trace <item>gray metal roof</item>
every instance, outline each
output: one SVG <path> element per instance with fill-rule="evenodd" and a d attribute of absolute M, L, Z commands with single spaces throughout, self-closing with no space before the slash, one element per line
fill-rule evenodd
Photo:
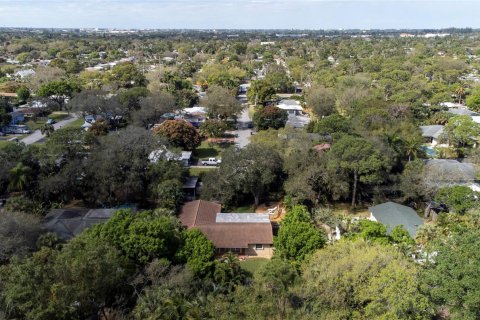
<path fill-rule="evenodd" d="M 218 213 L 216 217 L 216 223 L 270 223 L 269 214 L 245 213 Z"/>
<path fill-rule="evenodd" d="M 193 189 L 197 187 L 198 179 L 198 177 L 192 176 L 193 177 L 188 177 L 187 181 L 184 183 L 183 188 L 184 189 Z"/>
<path fill-rule="evenodd" d="M 390 233 L 393 228 L 398 225 L 402 225 L 409 233 L 413 238 L 415 235 L 418 227 L 423 224 L 423 221 L 412 208 L 392 202 L 388 202 L 382 204 L 371 207 L 370 211 L 375 219 L 379 222 L 387 226 L 387 232 Z"/>
<path fill-rule="evenodd" d="M 181 154 L 180 159 L 183 160 L 190 160 L 191 156 L 192 156 L 192 152 L 190 151 L 182 151 Z"/>
<path fill-rule="evenodd" d="M 289 99 L 283 99 L 285 100 L 281 100 L 280 103 L 281 104 L 292 106 L 299 106 L 300 104 L 301 103 L 297 100 Z"/>
<path fill-rule="evenodd" d="M 440 178 L 447 181 L 466 182 L 475 180 L 476 177 L 474 164 L 470 163 L 465 163 L 450 159 L 430 159 L 425 162 L 426 168 L 429 172 L 435 174 L 440 180 Z"/>
<path fill-rule="evenodd" d="M 440 137 L 444 130 L 444 126 L 442 125 L 428 125 L 426 126 L 420 126 L 420 128 L 422 132 L 422 136 L 425 137 L 429 137 L 434 138 L 436 139 Z"/>
<path fill-rule="evenodd" d="M 478 116 L 479 114 L 466 108 L 448 108 L 448 112 L 453 114 L 456 115 L 465 115 L 474 116 Z"/>
<path fill-rule="evenodd" d="M 69 239 L 81 233 L 86 229 L 98 223 L 102 223 L 106 221 L 112 216 L 116 209 L 97 209 L 75 208 L 66 208 L 62 209 L 53 209 L 44 219 L 45 226 L 48 230 L 56 233 L 60 237 L 64 239 Z"/>
<path fill-rule="evenodd" d="M 307 126 L 310 121 L 310 120 L 309 116 L 291 115 L 289 113 L 287 122 L 286 124 L 292 127 L 297 128 L 302 128 L 306 126 Z"/>

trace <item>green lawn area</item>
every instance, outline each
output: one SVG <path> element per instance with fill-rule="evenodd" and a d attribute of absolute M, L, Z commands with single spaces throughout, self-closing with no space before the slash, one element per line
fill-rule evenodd
<path fill-rule="evenodd" d="M 53 113 L 49 115 L 46 117 L 40 117 L 35 120 L 36 121 L 31 120 L 26 122 L 25 124 L 32 130 L 36 130 L 41 128 L 46 122 L 49 118 L 50 118 L 58 122 L 68 117 L 68 113 L 64 112 L 53 112 Z"/>
<path fill-rule="evenodd" d="M 59 121 L 63 120 L 69 116 L 67 112 L 54 112 L 47 117 L 53 119 L 58 122 Z"/>
<path fill-rule="evenodd" d="M 6 140 L 0 140 L 0 149 L 4 148 L 6 146 L 11 143 L 13 142 Z"/>
<path fill-rule="evenodd" d="M 80 118 L 62 127 L 62 129 L 65 128 L 80 128 L 84 123 L 85 122 L 83 118 Z"/>
<path fill-rule="evenodd" d="M 214 143 L 210 144 L 206 141 L 203 141 L 199 147 L 194 151 L 194 156 L 200 159 L 204 159 L 212 157 L 219 157 L 220 154 L 222 150 L 220 146 L 218 144 Z"/>
<path fill-rule="evenodd" d="M 253 274 L 254 273 L 263 266 L 268 263 L 269 259 L 261 258 L 250 258 L 243 261 L 240 261 L 240 265 L 243 269 L 248 271 Z"/>
<path fill-rule="evenodd" d="M 248 113 L 250 118 L 253 119 L 253 116 L 255 112 L 255 107 L 253 105 L 249 105 L 248 109 Z"/>
<path fill-rule="evenodd" d="M 212 170 L 216 169 L 216 167 L 211 166 L 213 167 L 195 168 L 189 168 L 189 174 L 190 176 L 194 176 L 199 177 Z"/>
<path fill-rule="evenodd" d="M 38 119 L 34 121 L 33 120 L 27 121 L 25 124 L 33 131 L 39 129 L 45 124 L 46 120 L 43 119 L 41 120 Z"/>
<path fill-rule="evenodd" d="M 253 205 L 247 205 L 243 206 L 235 207 L 230 210 L 228 210 L 229 212 L 238 213 L 254 213 L 255 211 Z"/>

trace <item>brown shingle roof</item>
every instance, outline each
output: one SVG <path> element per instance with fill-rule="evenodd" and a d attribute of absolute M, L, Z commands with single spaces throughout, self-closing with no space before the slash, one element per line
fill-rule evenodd
<path fill-rule="evenodd" d="M 197 200 L 195 201 L 187 202 L 182 208 L 180 213 L 179 218 L 183 225 L 189 228 L 196 226 L 198 226 L 210 224 L 214 224 L 216 219 L 216 214 L 221 211 L 221 205 L 216 203 L 202 200 Z"/>
<path fill-rule="evenodd" d="M 201 200 L 187 202 L 182 208 L 179 217 L 181 223 L 189 229 L 195 227 L 202 231 L 209 240 L 213 243 L 216 248 L 248 248 L 248 244 L 273 244 L 273 236 L 272 227 L 270 222 L 230 223 L 216 223 L 217 214 L 221 212 L 221 205 L 217 203 Z"/>
<path fill-rule="evenodd" d="M 273 244 L 273 235 L 271 223 L 219 223 L 212 225 L 204 225 L 198 227 L 214 245 L 217 248 L 248 248 L 248 244 Z"/>

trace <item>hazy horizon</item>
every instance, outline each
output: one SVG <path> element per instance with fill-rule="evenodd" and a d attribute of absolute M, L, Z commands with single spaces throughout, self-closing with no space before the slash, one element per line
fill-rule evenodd
<path fill-rule="evenodd" d="M 141 0 L 133 2 L 126 0 L 75 0 L 71 1 L 55 0 L 0 0 L 1 27 L 62 28 L 107 28 L 130 29 L 309 29 L 313 30 L 324 29 L 430 29 L 480 27 L 480 20 L 476 17 L 480 9 L 480 1 L 466 0 L 403 0 L 399 1 L 387 0 L 281 0 L 277 1 L 265 0 L 197 0 Z"/>

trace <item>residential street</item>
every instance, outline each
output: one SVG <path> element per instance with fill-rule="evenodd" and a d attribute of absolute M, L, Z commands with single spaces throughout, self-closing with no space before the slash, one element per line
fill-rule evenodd
<path fill-rule="evenodd" d="M 243 110 L 238 120 L 238 129 L 233 132 L 235 134 L 239 136 L 235 138 L 235 143 L 241 148 L 243 148 L 249 144 L 252 130 L 253 129 L 249 128 L 249 124 L 251 124 L 252 120 L 249 115 L 249 109 L 247 104 L 246 106 Z"/>
<path fill-rule="evenodd" d="M 40 130 L 35 130 L 32 134 L 25 138 L 20 140 L 20 142 L 22 142 L 28 145 L 38 142 L 44 138 L 44 136 L 42 135 Z M 78 119 L 78 115 L 72 114 L 70 118 L 63 120 L 58 122 L 53 125 L 55 129 L 55 130 L 59 129 L 68 124 Z"/>

